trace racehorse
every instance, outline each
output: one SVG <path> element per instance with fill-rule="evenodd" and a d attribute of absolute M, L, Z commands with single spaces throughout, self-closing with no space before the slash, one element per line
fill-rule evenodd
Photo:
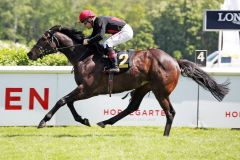
<path fill-rule="evenodd" d="M 119 93 L 125 91 L 131 91 L 131 99 L 127 108 L 118 114 L 107 120 L 98 123 L 96 124 L 103 128 L 107 125 L 112 125 L 126 116 L 139 109 L 140 104 L 144 97 L 148 92 L 152 91 L 165 113 L 166 117 L 166 123 L 164 131 L 164 136 L 169 136 L 173 120 L 175 115 L 175 111 L 169 98 L 170 95 L 176 86 L 178 82 L 180 74 L 181 74 L 192 79 L 202 87 L 210 92 L 218 101 L 222 101 L 224 97 L 229 91 L 229 81 L 219 84 L 205 72 L 202 70 L 195 64 L 187 60 L 177 60 L 170 56 L 170 55 L 159 49 L 149 49 L 147 50 L 140 50 L 134 52 L 130 60 L 132 64 L 128 71 L 123 73 L 114 75 L 114 85 L 112 89 L 112 93 Z M 66 104 L 70 110 L 75 120 L 86 126 L 90 126 L 88 119 L 81 117 L 76 111 L 73 104 L 75 101 L 85 99 L 102 94 L 108 94 L 108 74 L 103 72 L 104 68 L 101 52 L 93 45 L 82 45 L 84 35 L 79 31 L 65 27 L 59 26 L 55 26 L 46 31 L 33 47 L 28 54 L 29 59 L 34 60 L 59 51 L 65 55 L 73 66 L 74 71 L 74 76 L 77 87 L 71 92 L 57 101 L 55 105 L 45 116 L 39 123 L 38 128 L 42 128 L 46 126 L 46 122 L 49 121 L 59 108 Z"/>

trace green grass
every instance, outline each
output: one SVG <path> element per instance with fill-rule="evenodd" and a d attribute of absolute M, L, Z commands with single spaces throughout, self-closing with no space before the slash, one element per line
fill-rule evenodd
<path fill-rule="evenodd" d="M 159 160 L 163 159 L 176 160 L 192 160 L 196 159 L 209 160 L 226 160 L 240 159 L 240 130 L 220 129 L 206 129 L 178 128 L 176 127 L 172 128 L 171 137 L 163 137 L 163 127 L 130 127 L 108 126 L 104 129 L 95 126 L 90 128 L 88 127 L 71 126 L 69 127 L 49 127 L 42 129 L 37 129 L 34 127 L 0 127 L 0 160 L 13 160 L 17 159 L 30 160 L 86 160 Z"/>

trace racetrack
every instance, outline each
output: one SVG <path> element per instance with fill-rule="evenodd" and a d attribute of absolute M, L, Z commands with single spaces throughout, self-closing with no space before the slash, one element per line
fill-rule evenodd
<path fill-rule="evenodd" d="M 182 128 L 173 127 L 171 131 L 171 137 L 163 137 L 163 127 L 130 127 L 108 126 L 104 129 L 100 128 L 96 126 L 92 127 L 72 126 L 68 127 L 49 127 L 42 129 L 37 129 L 34 127 L 0 127 L 0 148 L 1 152 L 0 157 L 1 160 L 14 160 L 18 159 L 31 160 L 40 160 L 44 159 L 49 160 L 73 160 L 77 159 L 82 160 L 158 160 L 165 159 L 174 160 L 187 159 L 191 160 L 195 159 L 210 160 L 240 159 L 240 130 L 220 129 L 204 129 Z"/>

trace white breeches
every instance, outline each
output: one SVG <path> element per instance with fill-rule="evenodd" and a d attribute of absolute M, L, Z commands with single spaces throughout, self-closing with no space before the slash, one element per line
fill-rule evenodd
<path fill-rule="evenodd" d="M 107 47 L 105 46 L 112 47 L 118 45 L 127 41 L 133 38 L 133 31 L 130 25 L 126 24 L 119 32 L 111 36 L 103 42 L 104 49 L 105 48 Z"/>

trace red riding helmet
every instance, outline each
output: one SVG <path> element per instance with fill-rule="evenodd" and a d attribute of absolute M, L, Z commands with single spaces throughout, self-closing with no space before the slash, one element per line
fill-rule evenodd
<path fill-rule="evenodd" d="M 92 18 L 96 16 L 95 13 L 90 10 L 84 10 L 80 13 L 79 18 L 80 22 L 83 23 L 85 19 L 90 18 Z"/>

